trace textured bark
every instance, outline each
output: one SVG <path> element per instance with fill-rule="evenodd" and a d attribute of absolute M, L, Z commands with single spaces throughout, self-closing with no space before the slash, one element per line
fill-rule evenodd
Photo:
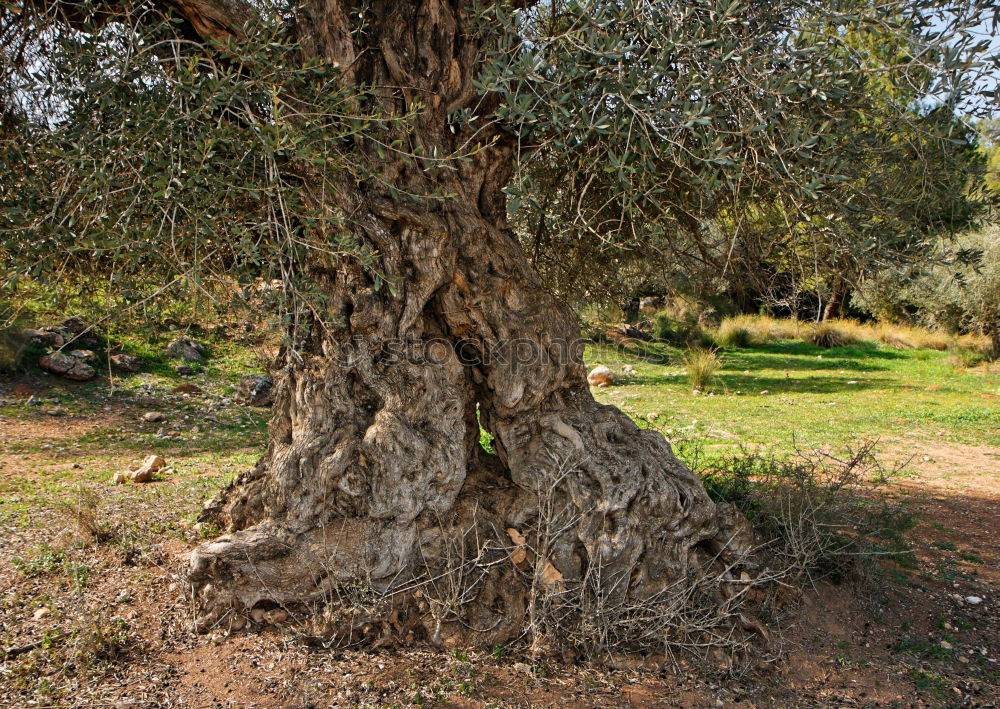
<path fill-rule="evenodd" d="M 622 597 L 647 598 L 719 557 L 732 558 L 748 548 L 747 526 L 729 507 L 712 504 L 696 476 L 676 459 L 662 435 L 639 428 L 618 409 L 595 402 L 587 386 L 576 319 L 545 290 L 506 224 L 502 189 L 513 169 L 514 140 L 496 126 L 455 130 L 447 113 L 467 105 L 488 114 L 491 97 L 476 96 L 472 83 L 479 47 L 458 2 L 374 2 L 365 47 L 354 47 L 347 29 L 347 8 L 332 0 L 305 0 L 299 20 L 306 52 L 349 68 L 350 79 L 385 88 L 380 98 L 386 112 L 401 114 L 418 98 L 426 105 L 411 132 L 399 133 L 407 148 L 425 155 L 452 155 L 474 140 L 490 147 L 443 170 L 424 169 L 415 161 L 378 156 L 362 143 L 356 147 L 392 183 L 411 193 L 447 192 L 448 199 L 396 198 L 377 185 L 344 184 L 334 198 L 312 194 L 314 201 L 349 214 L 355 238 L 378 252 L 379 271 L 400 277 L 394 292 L 377 286 L 368 271 L 349 261 L 314 267 L 330 298 L 328 324 L 313 321 L 282 355 L 268 450 L 253 470 L 241 476 L 205 511 L 231 532 L 193 552 L 189 574 L 207 623 L 228 611 L 266 603 L 292 604 L 336 595 L 358 580 L 384 591 L 406 587 L 411 579 L 461 578 L 469 584 L 449 611 L 444 628 L 428 602 L 436 583 L 425 583 L 413 601 L 415 623 L 434 638 L 476 630 L 479 641 L 490 642 L 520 634 L 528 621 L 528 589 L 540 578 L 551 587 L 570 588 L 596 567 Z M 479 445 L 479 421 L 495 436 L 496 456 L 486 456 Z M 534 552 L 518 554 L 511 540 L 523 534 Z"/>
<path fill-rule="evenodd" d="M 826 321 L 840 317 L 845 303 L 850 294 L 850 289 L 848 283 L 842 277 L 836 276 L 831 289 L 831 295 L 824 308 L 822 315 L 822 320 Z"/>

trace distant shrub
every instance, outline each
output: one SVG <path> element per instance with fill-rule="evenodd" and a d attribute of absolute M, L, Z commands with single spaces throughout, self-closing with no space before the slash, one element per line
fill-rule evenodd
<path fill-rule="evenodd" d="M 693 391 L 703 391 L 721 366 L 722 362 L 716 351 L 710 349 L 696 348 L 689 348 L 681 356 Z"/>
<path fill-rule="evenodd" d="M 621 321 L 624 316 L 623 311 L 616 305 L 604 302 L 584 304 L 580 309 L 579 313 L 581 320 L 585 323 L 601 327 L 610 323 L 616 323 Z"/>
<path fill-rule="evenodd" d="M 24 347 L 25 341 L 19 330 L 12 328 L 6 329 L 0 329 L 0 371 L 9 371 L 14 369 L 17 364 Z"/>
<path fill-rule="evenodd" d="M 657 340 L 665 342 L 669 342 L 674 338 L 675 334 L 673 327 L 673 323 L 670 317 L 663 313 L 659 313 L 654 317 L 653 324 L 653 337 Z"/>
<path fill-rule="evenodd" d="M 713 345 L 713 340 L 705 332 L 695 316 L 689 315 L 679 318 L 672 317 L 666 313 L 661 312 L 654 317 L 652 329 L 654 339 L 679 347 L 707 347 Z"/>
<path fill-rule="evenodd" d="M 25 353 L 28 343 L 23 334 L 24 329 L 28 327 L 28 321 L 25 312 L 17 312 L 11 307 L 0 301 L 0 371 L 11 371 L 15 369 Z"/>
<path fill-rule="evenodd" d="M 727 318 L 722 321 L 714 336 L 714 342 L 718 347 L 727 348 L 745 348 L 751 346 L 755 339 L 751 331 L 742 325 L 738 320 L 731 318 Z"/>
<path fill-rule="evenodd" d="M 890 268 L 870 278 L 857 294 L 861 305 L 881 318 L 914 320 L 933 327 L 927 332 L 936 333 L 939 339 L 936 345 L 914 345 L 946 350 L 947 333 L 964 333 L 977 341 L 977 348 L 987 355 L 998 356 L 984 340 L 992 334 L 1000 321 L 1000 224 L 994 222 L 981 229 L 940 240 L 934 247 L 934 257 L 921 268 L 910 265 L 900 268 Z"/>
<path fill-rule="evenodd" d="M 952 365 L 957 368 L 967 368 L 974 367 L 989 360 L 987 354 L 980 350 L 966 348 L 955 342 L 948 347 L 949 359 Z"/>

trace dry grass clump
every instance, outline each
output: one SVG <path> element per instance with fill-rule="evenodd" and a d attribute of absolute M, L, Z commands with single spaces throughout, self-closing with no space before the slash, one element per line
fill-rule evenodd
<path fill-rule="evenodd" d="M 722 366 L 722 362 L 716 351 L 712 349 L 691 348 L 684 351 L 681 356 L 692 390 L 697 392 L 704 391 L 715 374 Z"/>
<path fill-rule="evenodd" d="M 827 348 L 841 347 L 856 343 L 858 339 L 852 331 L 854 328 L 843 327 L 839 322 L 824 321 L 813 326 L 807 336 L 807 340 L 815 346 Z"/>
<path fill-rule="evenodd" d="M 756 340 L 751 330 L 742 323 L 739 318 L 728 317 L 723 320 L 716 331 L 713 338 L 717 347 L 730 348 L 744 348 L 755 344 Z"/>
<path fill-rule="evenodd" d="M 729 672 L 736 674 L 761 659 L 761 653 L 780 655 L 780 631 L 766 647 L 757 642 L 766 627 L 781 627 L 777 621 L 793 610 L 798 589 L 813 585 L 823 578 L 847 579 L 865 589 L 876 588 L 885 574 L 881 561 L 888 559 L 909 568 L 916 562 L 903 534 L 914 525 L 913 515 L 886 495 L 884 485 L 894 471 L 885 471 L 874 456 L 874 443 L 867 442 L 842 457 L 805 451 L 788 460 L 764 452 L 745 450 L 705 463 L 697 451 L 683 457 L 702 478 L 712 500 L 733 505 L 754 525 L 759 546 L 748 553 L 729 558 L 721 551 L 700 570 L 641 600 L 617 592 L 629 572 L 609 573 L 598 561 L 589 565 L 583 577 L 560 588 L 535 584 L 532 591 L 532 631 L 536 645 L 562 650 L 566 657 L 613 658 L 623 653 L 651 653 L 674 659 L 685 653 L 707 660 L 727 657 Z M 565 518 L 565 507 L 543 504 L 545 521 L 532 536 L 541 550 L 580 520 Z"/>
<path fill-rule="evenodd" d="M 740 315 L 724 319 L 715 334 L 716 342 L 721 346 L 746 346 L 737 344 L 723 344 L 727 339 L 744 337 L 737 332 L 742 330 L 748 333 L 750 344 L 763 344 L 780 340 L 804 340 L 823 347 L 837 347 L 863 342 L 876 342 L 903 349 L 931 349 L 941 351 L 950 351 L 959 349 L 986 354 L 989 350 L 989 343 L 986 337 L 972 334 L 955 335 L 942 331 L 912 325 L 889 323 L 864 323 L 849 319 L 833 319 L 816 324 L 791 318 L 780 319 L 764 315 Z"/>
<path fill-rule="evenodd" d="M 971 334 L 954 335 L 940 330 L 933 330 L 921 327 L 907 325 L 886 323 L 881 323 L 869 326 L 873 332 L 876 339 L 888 345 L 903 348 L 920 348 L 946 351 L 956 347 L 972 351 L 986 352 L 988 345 L 987 339 L 982 336 Z"/>
<path fill-rule="evenodd" d="M 800 321 L 788 318 L 781 319 L 763 315 L 738 315 L 724 318 L 716 332 L 716 341 L 719 342 L 719 338 L 726 339 L 726 333 L 741 330 L 748 334 L 750 344 L 764 344 L 784 339 L 801 339 L 803 333 L 808 326 Z M 726 346 L 739 346 L 737 345 L 722 345 Z"/>
<path fill-rule="evenodd" d="M 55 501 L 55 510 L 69 523 L 69 528 L 76 540 L 86 543 L 101 543 L 111 540 L 115 535 L 107 521 L 103 519 L 100 507 L 100 497 L 93 489 L 80 487 L 73 499 Z"/>

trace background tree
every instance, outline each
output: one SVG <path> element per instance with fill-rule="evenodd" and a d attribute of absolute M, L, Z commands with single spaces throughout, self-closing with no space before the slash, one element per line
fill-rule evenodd
<path fill-rule="evenodd" d="M 842 28 L 842 42 L 829 50 L 847 66 L 872 69 L 859 78 L 865 85 L 827 114 L 829 134 L 838 136 L 836 145 L 825 148 L 834 155 L 835 172 L 815 182 L 750 178 L 751 184 L 728 185 L 717 175 L 698 183 L 701 190 L 675 190 L 659 184 L 658 200 L 639 222 L 630 219 L 634 212 L 619 205 L 623 189 L 600 159 L 569 161 L 557 153 L 533 152 L 521 174 L 526 200 L 518 200 L 511 220 L 547 284 L 569 299 L 607 299 L 624 307 L 642 295 L 690 294 L 685 284 L 694 283 L 703 298 L 710 293 L 724 296 L 749 309 L 775 304 L 819 317 L 835 317 L 865 272 L 928 257 L 939 235 L 955 235 L 973 223 L 985 208 L 984 194 L 973 189 L 984 168 L 972 120 L 958 112 L 961 91 L 928 101 L 927 87 L 934 73 L 922 62 L 910 60 L 918 50 L 913 38 L 879 23 L 851 23 Z M 818 31 L 812 24 L 799 41 L 810 42 Z M 816 155 L 809 151 L 790 155 L 790 161 Z M 745 160 L 738 161 L 742 169 L 727 171 L 741 179 Z"/>
<path fill-rule="evenodd" d="M 189 575 L 206 620 L 262 602 L 287 604 L 332 595 L 361 579 L 399 603 L 382 627 L 423 626 L 436 637 L 476 630 L 479 641 L 494 642 L 542 624 L 532 590 L 575 589 L 594 607 L 653 607 L 666 589 L 714 569 L 721 578 L 737 579 L 751 544 L 746 524 L 726 505 L 715 505 L 658 433 L 640 429 L 616 408 L 595 403 L 586 384 L 576 320 L 543 286 L 506 219 L 525 200 L 550 200 L 579 230 L 626 235 L 637 243 L 690 244 L 690 258 L 712 264 L 704 245 L 705 220 L 744 203 L 805 202 L 844 181 L 841 122 L 865 99 L 872 64 L 843 40 L 847 30 L 904 33 L 918 50 L 905 59 L 926 68 L 920 90 L 956 98 L 969 89 L 968 71 L 980 47 L 956 29 L 979 21 L 983 7 L 934 3 L 667 1 L 498 3 L 309 0 L 264 8 L 237 0 L 168 0 L 147 3 L 38 1 L 2 10 L 4 42 L 27 48 L 4 72 L 15 124 L 5 133 L 2 244 L 9 282 L 77 271 L 119 286 L 181 277 L 244 280 L 281 277 L 287 330 L 267 451 L 252 471 L 238 477 L 207 512 L 231 532 L 194 552 Z M 530 182 L 532 157 L 570 170 L 554 190 L 539 191 Z M 534 553 L 527 573 L 507 561 L 512 540 L 524 533 Z M 479 445 L 480 424 L 495 436 L 496 456 L 487 456 Z M 461 583 L 461 592 L 434 597 L 443 579 Z M 718 594 L 738 593 L 738 584 L 722 584 Z"/>
<path fill-rule="evenodd" d="M 982 229 L 963 234 L 953 240 L 939 240 L 930 259 L 879 271 L 870 275 L 859 294 L 859 304 L 886 321 L 912 320 L 953 333 L 979 333 L 989 336 L 993 359 L 1000 357 L 1000 227 L 994 224 Z"/>

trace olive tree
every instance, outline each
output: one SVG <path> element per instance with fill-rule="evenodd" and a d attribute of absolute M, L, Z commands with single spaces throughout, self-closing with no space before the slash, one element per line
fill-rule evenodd
<path fill-rule="evenodd" d="M 286 5 L 244 0 L 33 0 L 1 9 L 5 67 L 2 253 L 9 283 L 60 273 L 93 274 L 114 287 L 214 278 L 249 284 L 276 278 L 287 331 L 266 453 L 205 509 L 227 532 L 193 551 L 188 576 L 205 620 L 262 603 L 292 604 L 332 596 L 360 582 L 395 599 L 385 623 L 433 626 L 434 637 L 469 634 L 496 643 L 539 621 L 529 598 L 542 586 L 557 595 L 586 587 L 597 605 L 636 608 L 708 572 L 730 580 L 718 593 L 736 595 L 751 539 L 746 523 L 727 505 L 714 503 L 660 434 L 640 428 L 616 407 L 597 403 L 588 388 L 576 318 L 544 286 L 507 220 L 527 200 L 573 205 L 577 228 L 667 242 L 674 229 L 696 234 L 704 214 L 784 193 L 809 202 L 842 180 L 839 126 L 862 100 L 874 65 L 844 42 L 845 30 L 904 33 L 918 50 L 899 61 L 919 66 L 923 93 L 957 101 L 983 47 L 962 32 L 985 12 L 974 3 L 828 1 L 664 0 L 477 2 L 466 0 L 304 0 Z M 580 176 L 539 191 L 528 182 L 534 157 Z M 495 456 L 480 447 L 480 425 L 494 436 Z"/>

